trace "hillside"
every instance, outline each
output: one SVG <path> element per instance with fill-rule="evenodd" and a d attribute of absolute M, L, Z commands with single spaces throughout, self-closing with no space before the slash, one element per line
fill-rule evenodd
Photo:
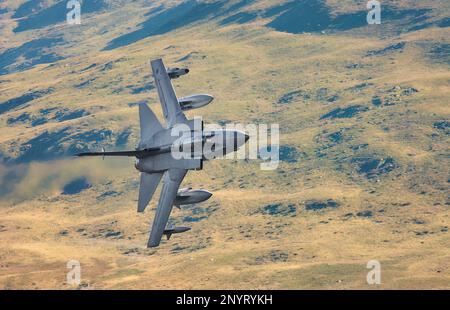
<path fill-rule="evenodd" d="M 232 1 L 132 1 L 84 0 L 81 25 L 65 24 L 66 1 L 4 1 L 0 2 L 0 287 L 6 289 L 66 289 L 66 262 L 74 258 L 81 263 L 83 281 L 79 288 L 188 289 L 333 289 L 450 288 L 449 180 L 450 3 L 444 0 L 392 1 L 382 7 L 382 25 L 366 25 L 366 1 L 313 0 L 309 1 L 242 0 Z M 155 250 L 145 248 L 156 203 L 154 199 L 144 215 L 136 212 L 139 178 L 132 159 L 75 159 L 70 156 L 78 151 L 133 149 L 139 136 L 137 104 L 146 101 L 162 120 L 160 108 L 148 61 L 161 56 L 168 66 L 189 66 L 190 74 L 172 82 L 179 97 L 195 93 L 211 93 L 216 99 L 207 107 L 187 113 L 189 117 L 200 114 L 206 123 L 280 123 L 280 166 L 274 171 L 260 171 L 260 160 L 219 160 L 206 163 L 203 170 L 189 173 L 182 186 L 209 189 L 214 195 L 208 202 L 172 211 L 173 223 L 192 227 L 192 231 L 174 236 Z M 381 286 L 366 285 L 367 261 L 379 260 L 383 269 Z"/>

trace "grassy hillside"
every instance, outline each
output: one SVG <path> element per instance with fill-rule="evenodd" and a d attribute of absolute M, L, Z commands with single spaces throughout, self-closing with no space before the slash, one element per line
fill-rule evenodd
<path fill-rule="evenodd" d="M 360 1 L 200 1 L 84 1 L 81 26 L 66 25 L 63 1 L 5 1 L 0 4 L 0 266 L 0 288 L 74 288 L 66 284 L 66 262 L 72 259 L 81 261 L 83 288 L 174 288 L 241 289 L 450 288 L 449 249 L 449 135 L 450 55 L 449 27 L 450 6 L 448 1 L 391 1 L 382 8 L 382 25 L 366 25 L 366 5 Z M 138 175 L 132 159 L 73 159 L 70 154 L 89 149 L 132 149 L 138 141 L 137 103 L 146 101 L 162 120 L 161 111 L 150 72 L 149 60 L 162 56 L 168 66 L 189 66 L 190 74 L 173 82 L 179 98 L 194 93 L 210 93 L 216 98 L 209 106 L 187 113 L 189 117 L 201 115 L 206 123 L 280 123 L 280 165 L 276 171 L 261 171 L 258 160 L 220 160 L 206 163 L 202 171 L 189 173 L 182 185 L 211 190 L 214 196 L 204 203 L 173 210 L 172 222 L 192 227 L 192 231 L 175 236 L 155 250 L 145 248 L 156 204 L 155 199 L 144 214 L 136 214 Z M 366 284 L 367 262 L 373 259 L 381 261 L 382 285 L 373 287 Z"/>

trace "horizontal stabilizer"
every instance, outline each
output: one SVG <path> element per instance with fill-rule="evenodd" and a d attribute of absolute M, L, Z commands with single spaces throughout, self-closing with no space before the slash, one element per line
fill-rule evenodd
<path fill-rule="evenodd" d="M 140 212 L 144 212 L 144 211 L 151 199 L 162 177 L 163 173 L 154 173 L 150 174 L 142 172 L 141 175 L 139 193 L 138 203 L 138 207 L 137 211 Z"/>

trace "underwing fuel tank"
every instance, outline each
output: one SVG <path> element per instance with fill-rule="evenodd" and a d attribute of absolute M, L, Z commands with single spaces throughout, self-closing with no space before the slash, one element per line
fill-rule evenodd
<path fill-rule="evenodd" d="M 183 188 L 179 190 L 175 199 L 174 204 L 176 206 L 192 204 L 199 203 L 208 200 L 212 195 L 212 193 L 206 190 L 200 189 Z"/>
<path fill-rule="evenodd" d="M 170 79 L 174 79 L 179 78 L 179 77 L 188 73 L 189 73 L 189 69 L 185 68 L 170 68 L 172 69 L 167 69 L 167 74 L 168 74 Z"/>
<path fill-rule="evenodd" d="M 169 240 L 172 234 L 182 233 L 190 230 L 192 228 L 186 227 L 169 227 L 164 230 L 163 234 L 166 235 L 167 239 L 168 240 Z"/>
<path fill-rule="evenodd" d="M 180 107 L 184 111 L 195 109 L 202 107 L 207 105 L 214 99 L 213 96 L 206 94 L 196 94 L 198 95 L 193 95 L 185 97 L 178 99 Z"/>

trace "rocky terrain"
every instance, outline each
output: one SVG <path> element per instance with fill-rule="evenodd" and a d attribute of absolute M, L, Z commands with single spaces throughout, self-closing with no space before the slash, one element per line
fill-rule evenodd
<path fill-rule="evenodd" d="M 450 3 L 445 0 L 400 0 L 383 2 L 381 25 L 367 25 L 366 1 L 332 0 L 289 1 L 259 0 L 205 1 L 83 0 L 80 26 L 66 24 L 66 1 L 56 0 L 0 1 L 0 287 L 4 289 L 84 288 L 149 289 L 179 288 L 198 289 L 335 289 L 450 288 L 450 206 L 449 193 Z M 145 248 L 156 202 L 152 201 L 145 214 L 136 214 L 139 178 L 132 158 L 77 159 L 70 156 L 78 151 L 134 149 L 139 137 L 137 105 L 145 101 L 162 118 L 148 60 L 163 56 L 166 65 L 190 67 L 189 75 L 173 81 L 178 97 L 196 93 L 211 93 L 216 99 L 207 107 L 187 113 L 189 117 L 202 114 L 205 123 L 276 123 L 280 125 L 279 168 L 272 171 L 260 171 L 261 160 L 220 160 L 206 163 L 202 171 L 189 173 L 182 187 L 207 188 L 215 195 L 205 203 L 173 210 L 172 223 L 193 228 L 187 233 L 176 235 L 156 249 Z M 77 287 L 66 284 L 66 262 L 70 260 L 80 261 L 82 283 Z M 382 268 L 382 285 L 367 285 L 367 261 L 379 260 Z"/>

